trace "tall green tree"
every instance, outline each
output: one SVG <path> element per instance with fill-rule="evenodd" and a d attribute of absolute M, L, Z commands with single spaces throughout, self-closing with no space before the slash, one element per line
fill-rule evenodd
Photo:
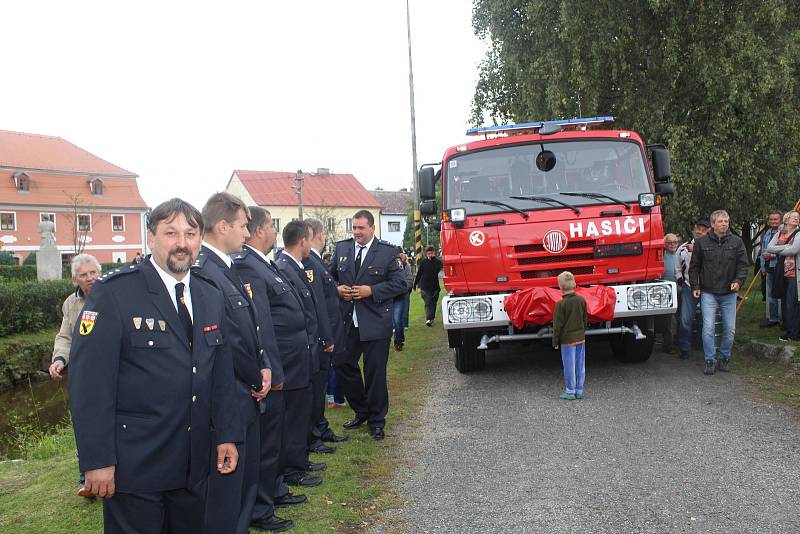
<path fill-rule="evenodd" d="M 474 0 L 473 24 L 476 34 L 488 41 L 489 49 L 481 65 L 473 103 L 473 124 L 581 116 L 616 115 L 618 127 L 638 131 L 647 142 L 663 142 L 670 148 L 677 193 L 667 212 L 667 227 L 686 235 L 695 219 L 717 209 L 728 209 L 734 223 L 747 238 L 750 225 L 761 220 L 771 208 L 788 209 L 800 198 L 800 134 L 798 74 L 800 63 L 800 11 L 795 0 L 735 1 L 703 0 Z"/>

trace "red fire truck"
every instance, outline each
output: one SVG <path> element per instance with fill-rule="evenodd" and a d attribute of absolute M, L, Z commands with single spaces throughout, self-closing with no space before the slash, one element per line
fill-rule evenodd
<path fill-rule="evenodd" d="M 668 150 L 662 145 L 646 145 L 634 131 L 608 129 L 614 117 L 593 117 L 471 129 L 466 133 L 482 139 L 448 148 L 439 164 L 422 166 L 419 172 L 420 212 L 427 217 L 440 215 L 444 283 L 447 293 L 442 302 L 442 317 L 458 370 L 466 373 L 484 368 L 486 351 L 502 343 L 552 338 L 552 325 L 514 327 L 503 305 L 508 294 L 531 287 L 557 287 L 556 277 L 564 270 L 572 271 L 579 286 L 603 285 L 613 287 L 617 297 L 612 320 L 588 325 L 587 335 L 606 335 L 617 358 L 628 363 L 648 360 L 654 345 L 654 318 L 677 312 L 676 284 L 663 280 L 663 202 L 673 194 Z M 441 211 L 435 201 L 437 180 L 441 180 Z"/>

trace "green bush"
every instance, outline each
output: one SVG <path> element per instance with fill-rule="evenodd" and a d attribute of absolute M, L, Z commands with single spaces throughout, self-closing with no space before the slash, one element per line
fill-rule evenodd
<path fill-rule="evenodd" d="M 0 252 L 0 266 L 5 266 L 16 265 L 16 261 L 14 257 L 10 253 L 4 252 Z"/>
<path fill-rule="evenodd" d="M 0 391 L 10 389 L 13 385 L 42 370 L 47 369 L 52 355 L 54 339 L 57 329 L 53 329 L 29 334 L 12 336 L 0 339 Z"/>
<path fill-rule="evenodd" d="M 61 319 L 61 308 L 65 299 L 75 288 L 69 280 L 28 282 L 11 282 L 0 284 L 0 337 L 12 334 L 30 332 L 60 325 Z"/>
<path fill-rule="evenodd" d="M 0 283 L 20 281 L 35 281 L 37 278 L 37 273 L 35 265 L 34 266 L 26 265 L 21 266 L 11 265 L 0 265 Z"/>
<path fill-rule="evenodd" d="M 101 264 L 101 268 L 103 273 L 116 269 L 129 266 L 131 262 L 121 263 L 108 262 Z"/>
<path fill-rule="evenodd" d="M 36 262 L 37 256 L 36 250 L 28 254 L 22 263 L 22 265 L 27 266 L 36 266 Z"/>

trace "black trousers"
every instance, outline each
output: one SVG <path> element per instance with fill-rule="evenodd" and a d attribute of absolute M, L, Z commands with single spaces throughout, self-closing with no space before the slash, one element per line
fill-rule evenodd
<path fill-rule="evenodd" d="M 359 337 L 359 329 L 351 326 L 346 335 L 344 353 L 337 357 L 336 368 L 337 380 L 350 406 L 354 411 L 357 417 L 367 418 L 369 426 L 373 428 L 383 428 L 388 410 L 388 392 L 386 372 L 388 359 L 389 344 L 390 338 L 367 341 L 361 341 Z M 359 363 L 363 354 L 363 380 Z"/>
<path fill-rule="evenodd" d="M 260 417 L 253 401 L 252 406 L 254 414 L 241 414 L 246 417 L 247 423 L 244 442 L 237 445 L 239 456 L 237 467 L 233 473 L 222 475 L 216 470 L 216 449 L 213 450 L 211 470 L 208 482 L 208 491 L 206 507 L 205 534 L 224 534 L 229 533 L 248 534 L 257 494 L 260 458 Z"/>
<path fill-rule="evenodd" d="M 308 461 L 308 445 L 307 441 L 311 414 L 311 384 L 302 388 L 284 390 L 284 412 L 283 419 L 281 455 L 279 472 L 286 476 L 293 475 L 305 471 Z"/>
<path fill-rule="evenodd" d="M 322 440 L 323 432 L 327 431 L 328 427 L 328 422 L 325 417 L 326 395 L 328 372 L 328 366 L 323 370 L 319 370 L 313 374 L 311 386 L 311 407 L 310 428 L 308 436 L 308 444 L 309 448 L 322 444 Z M 330 355 L 323 352 L 320 357 L 330 362 Z"/>
<path fill-rule="evenodd" d="M 284 392 L 272 390 L 266 398 L 266 412 L 260 415 L 261 450 L 260 455 L 259 477 L 256 501 L 253 510 L 252 519 L 268 518 L 274 515 L 275 510 L 274 506 L 275 486 L 276 479 L 279 473 L 279 463 L 282 443 L 284 408 Z"/>
<path fill-rule="evenodd" d="M 103 499 L 104 529 L 105 534 L 195 534 L 203 531 L 204 510 L 206 491 L 206 482 L 204 481 L 193 488 L 157 492 L 135 493 L 117 493 L 110 499 Z"/>
<path fill-rule="evenodd" d="M 426 290 L 420 288 L 420 293 L 425 305 L 425 309 L 426 321 L 433 321 L 435 318 L 439 295 L 439 290 L 430 291 Z"/>

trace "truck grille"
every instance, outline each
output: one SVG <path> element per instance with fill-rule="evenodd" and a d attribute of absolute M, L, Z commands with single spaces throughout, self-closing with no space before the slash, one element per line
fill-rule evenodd
<path fill-rule="evenodd" d="M 518 245 L 514 247 L 514 253 L 521 253 L 545 252 L 543 246 L 540 242 L 539 244 L 532 244 Z M 577 248 L 589 247 L 593 248 L 595 244 L 595 240 L 574 240 L 567 243 L 566 250 Z"/>
<path fill-rule="evenodd" d="M 580 253 L 578 254 L 552 255 L 535 257 L 524 257 L 518 259 L 518 265 L 532 265 L 554 263 L 560 263 L 574 261 L 594 260 L 594 253 Z"/>
<path fill-rule="evenodd" d="M 575 266 L 575 267 L 541 270 L 521 271 L 520 275 L 522 279 L 532 279 L 556 277 L 563 271 L 568 270 L 574 275 L 578 275 L 593 274 L 594 270 L 594 266 Z"/>

